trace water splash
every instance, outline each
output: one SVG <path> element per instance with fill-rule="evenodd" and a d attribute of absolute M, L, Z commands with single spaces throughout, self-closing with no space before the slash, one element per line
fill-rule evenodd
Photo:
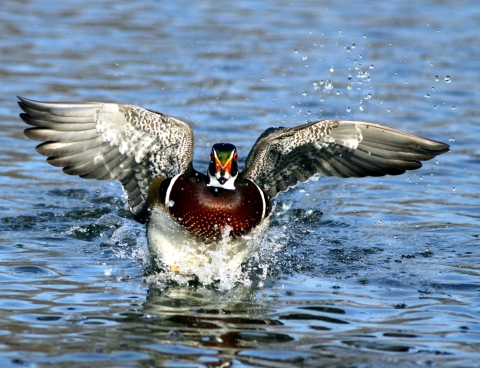
<path fill-rule="evenodd" d="M 148 264 L 150 259 L 145 234 L 145 227 L 139 223 L 116 216 L 116 215 L 109 214 L 103 216 L 97 220 L 97 225 L 116 227 L 116 229 L 113 233 L 108 241 L 108 243 L 112 248 L 113 253 L 117 258 L 128 259 L 144 264 Z"/>
<path fill-rule="evenodd" d="M 233 240 L 230 237 L 231 228 L 227 227 L 222 231 L 222 237 L 218 243 L 204 243 L 199 240 L 194 240 L 189 237 L 181 237 L 182 232 L 173 238 L 161 233 L 168 237 L 160 236 L 152 237 L 154 245 L 150 244 L 152 249 L 153 266 L 158 268 L 144 279 L 147 283 L 161 289 L 165 288 L 172 283 L 183 285 L 188 285 L 192 283 L 212 286 L 221 291 L 229 290 L 240 284 L 247 286 L 252 284 L 251 270 L 256 267 L 251 264 L 258 261 L 258 252 L 261 247 L 262 239 L 269 225 L 270 217 L 250 234 Z M 174 227 L 179 224 L 170 224 Z"/>

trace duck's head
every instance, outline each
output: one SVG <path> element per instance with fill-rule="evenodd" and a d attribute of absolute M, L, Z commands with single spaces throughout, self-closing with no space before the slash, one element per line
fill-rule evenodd
<path fill-rule="evenodd" d="M 233 190 L 235 189 L 234 183 L 238 175 L 238 166 L 237 162 L 238 156 L 237 151 L 235 146 L 229 143 L 219 143 L 213 145 L 210 157 L 211 158 L 208 170 L 208 175 L 210 179 L 208 186 L 210 186 Z"/>

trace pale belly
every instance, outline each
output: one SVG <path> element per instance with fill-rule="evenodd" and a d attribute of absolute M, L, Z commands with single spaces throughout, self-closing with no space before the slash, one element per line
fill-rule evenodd
<path fill-rule="evenodd" d="M 241 268 L 241 264 L 258 250 L 261 241 L 269 225 L 271 216 L 266 217 L 263 222 L 246 235 L 233 239 L 225 237 L 217 242 L 211 243 L 202 242 L 199 238 L 187 231 L 169 214 L 159 207 L 153 207 L 150 215 L 150 219 L 147 226 L 147 237 L 149 250 L 164 266 L 184 275 L 198 275 L 205 267 L 224 268 L 224 271 L 236 271 Z M 226 228 L 224 233 L 228 234 L 230 229 Z"/>

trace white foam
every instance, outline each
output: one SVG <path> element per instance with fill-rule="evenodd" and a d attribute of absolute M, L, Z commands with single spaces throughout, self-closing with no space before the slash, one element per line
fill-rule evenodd
<path fill-rule="evenodd" d="M 164 241 L 160 247 L 149 241 L 148 246 L 144 226 L 133 221 L 110 215 L 104 215 L 97 223 L 117 227 L 109 241 L 112 246 L 113 254 L 118 258 L 129 259 L 147 268 L 152 261 L 159 263 L 152 266 L 159 266 L 162 271 L 145 277 L 144 281 L 151 286 L 164 289 L 171 284 L 188 285 L 192 280 L 196 280 L 204 286 L 213 285 L 217 290 L 224 291 L 230 290 L 239 284 L 247 286 L 259 281 L 261 287 L 272 267 L 277 261 L 277 253 L 283 248 L 288 232 L 288 219 L 285 219 L 283 226 L 278 226 L 269 230 L 267 236 L 263 237 L 269 225 L 270 218 L 248 235 L 232 241 L 229 237 L 231 229 L 227 228 L 223 230 L 221 242 L 214 244 L 205 244 L 184 235 L 185 233 L 178 223 L 171 221 L 167 221 L 172 228 L 169 232 L 160 232 L 154 235 L 154 241 Z M 163 221 L 171 217 L 163 211 L 161 212 L 167 216 Z M 180 272 L 171 269 L 174 264 Z M 148 236 L 152 237 L 152 228 Z M 174 232 L 179 229 L 180 233 Z"/>
<path fill-rule="evenodd" d="M 268 227 L 270 218 L 268 218 L 248 235 L 233 240 L 229 238 L 231 229 L 227 228 L 223 229 L 222 238 L 219 243 L 204 243 L 184 231 L 180 224 L 172 220 L 171 216 L 164 211 L 153 209 L 152 218 L 147 229 L 148 244 L 151 254 L 155 255 L 169 276 L 165 280 L 165 275 L 159 275 L 159 279 L 155 280 L 155 277 L 150 277 L 149 282 L 156 282 L 174 281 L 181 284 L 185 284 L 195 278 L 204 285 L 214 284 L 219 290 L 229 290 L 239 283 L 246 285 L 252 284 L 248 272 L 242 270 L 242 264 L 252 256 L 257 258 L 263 236 Z"/>

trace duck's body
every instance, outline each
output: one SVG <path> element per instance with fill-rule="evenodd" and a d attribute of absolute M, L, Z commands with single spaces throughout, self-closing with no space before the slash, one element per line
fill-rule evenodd
<path fill-rule="evenodd" d="M 193 169 L 193 132 L 186 123 L 164 114 L 134 106 L 108 103 L 47 103 L 20 98 L 19 106 L 26 112 L 20 116 L 26 123 L 35 126 L 25 131 L 28 138 L 45 142 L 37 147 L 38 152 L 49 157 L 48 162 L 55 166 L 63 167 L 65 173 L 91 179 L 118 179 L 127 193 L 130 210 L 134 215 L 147 221 L 147 237 L 151 253 L 159 255 L 166 265 L 187 273 L 192 262 L 201 264 L 209 262 L 209 253 L 223 249 L 228 261 L 238 266 L 254 249 L 267 227 L 271 212 L 271 198 L 316 174 L 328 176 L 349 177 L 396 175 L 422 167 L 420 161 L 427 160 L 448 151 L 448 145 L 371 123 L 331 120 L 312 122 L 292 128 L 269 128 L 259 137 L 246 159 L 244 171 L 239 172 L 235 145 L 224 143 L 213 145 L 207 175 Z"/>
<path fill-rule="evenodd" d="M 216 254 L 226 259 L 227 266 L 231 269 L 239 267 L 243 261 L 257 246 L 268 226 L 271 204 L 269 197 L 251 180 L 239 178 L 235 179 L 235 189 L 231 190 L 207 185 L 211 182 L 208 176 L 191 168 L 187 172 L 162 181 L 151 195 L 147 227 L 147 237 L 150 253 L 157 256 L 163 263 L 188 274 L 194 273 L 199 266 L 209 264 L 211 259 L 220 248 L 223 254 Z"/>
<path fill-rule="evenodd" d="M 193 232 L 187 231 L 180 221 L 165 210 L 162 204 L 159 203 L 151 207 L 147 227 L 147 240 L 150 253 L 162 264 L 175 271 L 179 271 L 183 274 L 188 275 L 196 274 L 203 267 L 207 267 L 215 259 L 222 262 L 229 272 L 235 272 L 248 257 L 257 250 L 260 242 L 268 227 L 271 216 L 267 216 L 264 220 L 249 230 L 247 234 L 235 237 L 230 232 L 230 224 L 225 227 L 216 240 L 208 241 L 198 236 Z M 211 228 L 213 233 L 222 227 L 215 224 L 206 224 L 204 228 Z"/>
<path fill-rule="evenodd" d="M 254 182 L 248 179 L 236 179 L 235 184 L 235 189 L 231 190 L 212 186 L 208 186 L 210 178 L 195 170 L 191 171 L 163 181 L 160 187 L 159 199 L 154 206 L 164 205 L 163 210 L 167 212 L 184 228 L 206 242 L 217 242 L 223 238 L 236 238 L 249 233 L 251 229 L 260 224 L 270 214 L 270 199 Z"/>

